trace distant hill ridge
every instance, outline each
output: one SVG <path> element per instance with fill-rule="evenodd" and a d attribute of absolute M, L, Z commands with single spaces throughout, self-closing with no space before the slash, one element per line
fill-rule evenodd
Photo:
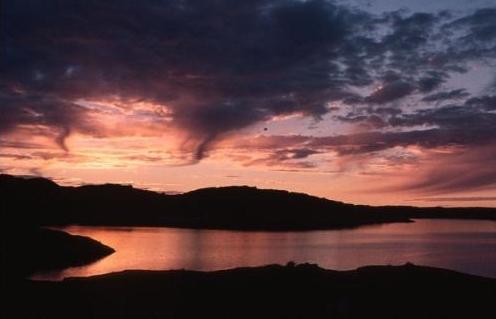
<path fill-rule="evenodd" d="M 60 186 L 48 179 L 38 177 L 34 178 L 25 178 L 2 174 L 0 178 L 1 208 L 3 222 L 39 225 L 64 225 L 68 224 L 122 226 L 164 226 L 198 228 L 252 230 L 301 230 L 346 228 L 369 224 L 393 222 L 407 222 L 414 218 L 455 218 L 496 220 L 496 208 L 421 208 L 405 206 L 377 206 L 355 205 L 312 196 L 307 194 L 245 186 L 234 186 L 205 188 L 181 194 L 171 195 L 135 188 L 129 185 L 109 184 L 72 187 Z"/>

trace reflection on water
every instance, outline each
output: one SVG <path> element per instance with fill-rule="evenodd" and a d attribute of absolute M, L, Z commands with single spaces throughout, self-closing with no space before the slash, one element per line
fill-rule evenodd
<path fill-rule="evenodd" d="M 496 222 L 484 221 L 438 220 L 418 220 L 414 223 L 399 223 L 370 226 L 349 230 L 295 232 L 251 232 L 134 227 L 130 228 L 108 227 L 85 227 L 73 226 L 62 229 L 73 234 L 88 236 L 114 248 L 116 253 L 87 266 L 70 268 L 63 271 L 36 275 L 34 279 L 47 279 L 54 280 L 75 276 L 87 276 L 130 269 L 164 270 L 169 269 L 214 270 L 246 266 L 255 266 L 275 263 L 284 264 L 290 261 L 316 263 L 325 268 L 343 270 L 374 264 L 402 264 L 409 261 L 415 264 L 440 267 L 487 276 L 496 277 Z"/>

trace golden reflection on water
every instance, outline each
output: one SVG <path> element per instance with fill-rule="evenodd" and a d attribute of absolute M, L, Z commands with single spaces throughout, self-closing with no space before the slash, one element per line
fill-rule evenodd
<path fill-rule="evenodd" d="M 496 277 L 496 222 L 451 220 L 419 220 L 414 223 L 397 223 L 369 226 L 348 230 L 293 232 L 250 232 L 138 227 L 85 227 L 73 226 L 62 229 L 70 233 L 91 237 L 115 249 L 115 253 L 87 266 L 69 268 L 62 271 L 34 275 L 34 279 L 59 280 L 66 277 L 94 275 L 131 269 L 163 270 L 168 269 L 214 270 L 248 266 L 255 266 L 276 263 L 283 264 L 289 261 L 317 263 L 326 268 L 342 270 L 373 264 L 402 264 L 406 262 L 448 268 L 471 273 Z"/>

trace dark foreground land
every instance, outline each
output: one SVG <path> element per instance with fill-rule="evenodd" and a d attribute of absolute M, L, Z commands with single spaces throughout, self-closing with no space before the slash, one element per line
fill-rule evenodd
<path fill-rule="evenodd" d="M 270 266 L 211 272 L 173 271 L 128 271 L 87 278 L 68 279 L 62 282 L 46 282 L 20 281 L 8 294 L 6 306 L 3 310 L 2 318 L 205 318 L 412 318 L 496 318 L 496 279 L 491 279 L 462 274 L 446 270 L 409 265 L 401 266 L 374 266 L 343 272 L 322 269 L 315 265 L 304 265 Z"/>
<path fill-rule="evenodd" d="M 293 230 L 332 229 L 347 228 L 377 223 L 400 222 L 407 222 L 414 218 L 451 218 L 496 220 L 496 208 L 422 208 L 403 206 L 378 206 L 355 205 L 316 197 L 305 194 L 276 190 L 267 190 L 244 186 L 239 186 L 201 189 L 183 194 L 169 195 L 134 188 L 130 186 L 106 184 L 75 187 L 64 187 L 44 178 L 24 178 L 0 174 L 0 191 L 2 198 L 0 205 L 1 219 L 4 224 L 25 226 L 28 222 L 34 225 L 49 226 L 74 224 L 85 225 L 129 226 L 163 226 L 195 228 L 284 231 Z"/>

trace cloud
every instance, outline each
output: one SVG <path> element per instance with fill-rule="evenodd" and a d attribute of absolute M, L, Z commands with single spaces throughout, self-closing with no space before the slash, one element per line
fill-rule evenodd
<path fill-rule="evenodd" d="M 322 160 L 307 159 L 304 163 L 305 168 L 320 171 L 328 170 L 332 163 L 337 164 L 345 160 L 346 165 L 352 167 L 353 162 L 359 163 L 367 174 L 374 174 L 374 172 L 373 163 L 379 161 L 381 169 L 375 173 L 379 175 L 388 176 L 407 174 L 409 177 L 407 182 L 387 188 L 386 191 L 403 191 L 438 194 L 490 189 L 496 189 L 496 175 L 494 171 L 496 155 L 496 139 L 491 128 L 496 127 L 496 118 L 480 111 L 465 112 L 465 107 L 445 107 L 437 110 L 421 111 L 406 118 L 401 126 L 419 127 L 427 123 L 435 127 L 430 129 L 414 129 L 406 131 L 371 131 L 353 134 L 317 137 L 300 135 L 280 136 L 259 136 L 258 138 L 235 142 L 242 149 L 250 154 L 265 154 L 263 157 L 248 161 L 249 165 L 261 164 L 286 168 L 286 162 L 292 163 L 290 150 L 305 150 L 305 154 L 319 154 L 327 156 L 322 167 Z M 415 167 L 412 171 L 401 172 L 394 168 L 399 165 Z M 463 120 L 467 121 L 461 126 Z"/>
<path fill-rule="evenodd" d="M 320 165 L 315 158 L 328 153 L 344 157 L 367 155 L 379 156 L 392 148 L 416 146 L 425 150 L 454 146 L 477 149 L 494 144 L 493 130 L 496 125 L 494 96 L 479 94 L 464 87 L 451 88 L 458 74 L 467 74 L 475 61 L 486 68 L 496 56 L 496 8 L 487 8 L 464 14 L 442 12 L 428 13 L 389 12 L 379 15 L 323 0 L 299 1 L 295 0 L 213 1 L 74 1 L 6 1 L 3 7 L 1 42 L 3 56 L 0 62 L 0 134 L 4 137 L 19 129 L 29 130 L 32 136 L 47 135 L 63 150 L 69 150 L 67 138 L 75 133 L 98 138 L 139 134 L 129 128 L 147 125 L 147 131 L 156 130 L 167 136 L 176 134 L 182 138 L 178 153 L 186 152 L 190 159 L 187 163 L 196 163 L 222 147 L 222 142 L 249 133 L 250 126 L 295 113 L 321 122 L 332 109 L 332 121 L 319 136 L 295 135 L 260 137 L 235 147 L 242 151 L 263 150 L 265 157 L 255 159 L 268 166 L 285 165 L 287 169 L 312 169 Z M 359 132 L 330 131 L 335 123 L 359 127 Z M 161 162 L 159 157 L 130 157 L 126 160 Z M 482 179 L 464 180 L 472 188 Z M 481 157 L 481 166 L 493 164 L 487 157 Z M 92 107 L 90 103 L 113 104 L 108 107 Z M 117 117 L 125 119 L 117 124 L 111 121 Z"/>
<path fill-rule="evenodd" d="M 443 107 L 435 109 L 431 108 L 425 109 L 420 109 L 412 113 L 391 117 L 389 123 L 395 127 L 410 127 L 422 125 L 434 125 L 447 130 L 462 130 L 468 134 L 472 132 L 477 132 L 488 137 L 492 136 L 491 131 L 491 127 L 495 127 L 496 123 L 496 114 L 477 107 L 469 107 L 466 105 L 448 105 Z M 487 107 L 483 101 L 470 99 L 465 103 L 469 104 L 484 103 L 484 107 Z"/>
<path fill-rule="evenodd" d="M 465 197 L 428 197 L 415 199 L 414 201 L 436 202 L 470 202 L 475 201 L 473 202 L 488 201 L 496 201 L 496 197 L 494 196 L 479 196 L 467 197 L 463 196 Z"/>
<path fill-rule="evenodd" d="M 0 158 L 4 158 L 18 160 L 31 159 L 31 156 L 19 154 L 3 153 L 1 155 L 0 153 Z"/>
<path fill-rule="evenodd" d="M 496 189 L 496 172 L 493 167 L 496 167 L 496 144 L 490 144 L 471 148 L 452 154 L 448 154 L 444 156 L 437 155 L 436 160 L 428 167 L 418 171 L 416 179 L 398 188 L 402 190 L 433 194 L 440 194 L 461 192 L 469 190 L 491 190 Z"/>
<path fill-rule="evenodd" d="M 489 40 L 496 40 L 496 8 L 483 8 L 478 10 L 477 10 L 472 14 L 458 19 L 449 25 L 451 26 L 458 27 L 468 26 L 470 31 L 468 36 L 474 37 L 478 41 L 482 41 L 486 42 Z M 465 39 L 469 40 L 468 38 Z"/>
<path fill-rule="evenodd" d="M 8 148 L 21 149 L 39 149 L 44 147 L 45 146 L 41 144 L 31 143 L 29 142 L 11 141 L 3 139 L 0 139 L 0 145 L 2 149 Z"/>
<path fill-rule="evenodd" d="M 18 126 L 43 126 L 49 128 L 49 133 L 55 136 L 54 141 L 63 149 L 68 151 L 65 141 L 73 129 L 83 133 L 98 135 L 99 129 L 91 123 L 84 109 L 76 104 L 62 100 L 58 98 L 46 96 L 41 94 L 22 94 L 14 92 L 5 91 L 0 94 L 0 107 L 2 114 L 0 118 L 0 134 L 9 132 Z"/>
<path fill-rule="evenodd" d="M 55 141 L 65 149 L 65 138 L 76 129 L 90 134 L 94 132 L 78 125 L 85 113 L 69 104 L 78 99 L 96 100 L 115 95 L 128 105 L 143 100 L 168 106 L 175 126 L 190 133 L 189 140 L 195 140 L 194 158 L 201 159 L 212 142 L 226 134 L 280 114 L 300 113 L 318 118 L 327 112 L 327 103 L 354 95 L 348 89 L 349 85 L 360 86 L 371 84 L 374 64 L 384 68 L 386 61 L 382 55 L 388 50 L 396 55 L 405 53 L 405 43 L 411 46 L 413 60 L 414 49 L 426 44 L 434 25 L 442 19 L 439 15 L 416 14 L 407 17 L 395 12 L 383 20 L 365 12 L 336 5 L 328 1 L 282 1 L 261 0 L 238 4 L 225 0 L 207 4 L 196 1 L 141 2 L 127 1 L 64 1 L 10 1 L 5 5 L 3 42 L 6 54 L 1 66 L 3 73 L 0 83 L 6 89 L 22 93 L 12 96 L 16 111 L 21 112 L 24 95 L 40 97 L 39 106 L 33 106 L 42 117 L 41 124 L 50 126 L 59 131 Z M 387 103 L 412 93 L 413 85 L 399 80 L 387 84 L 368 98 L 371 103 Z M 393 32 L 380 39 L 367 34 L 382 24 L 390 25 Z M 26 120 L 14 113 L 9 122 L 0 123 L 2 132 L 22 124 Z M 47 106 L 46 99 L 57 106 Z"/>
<path fill-rule="evenodd" d="M 339 121 L 351 123 L 359 123 L 360 125 L 365 127 L 374 129 L 381 128 L 387 125 L 387 124 L 383 118 L 379 116 L 374 114 L 370 115 L 355 115 L 354 113 L 350 113 L 344 116 L 336 116 L 335 118 L 339 120 Z"/>
<path fill-rule="evenodd" d="M 366 102 L 377 104 L 383 104 L 397 100 L 406 96 L 413 92 L 414 88 L 411 84 L 399 80 L 391 83 L 388 83 L 378 89 L 365 99 Z"/>
<path fill-rule="evenodd" d="M 428 93 L 438 88 L 448 77 L 447 73 L 436 71 L 429 71 L 426 75 L 417 80 L 417 85 L 419 90 L 423 93 Z"/>
<path fill-rule="evenodd" d="M 474 108 L 478 108 L 487 111 L 492 111 L 496 110 L 496 95 L 484 95 L 482 96 L 476 97 L 468 99 L 465 103 L 465 106 Z"/>
<path fill-rule="evenodd" d="M 387 132 L 375 131 L 345 135 L 325 136 L 321 137 L 297 135 L 283 136 L 261 136 L 254 139 L 239 141 L 235 141 L 240 148 L 250 151 L 256 150 L 261 151 L 272 151 L 275 157 L 288 158 L 288 150 L 303 149 L 310 154 L 321 152 L 334 152 L 343 155 L 373 153 L 397 147 L 417 146 L 426 149 L 434 149 L 446 147 L 460 146 L 465 147 L 484 145 L 496 142 L 495 134 L 490 134 L 486 130 L 475 128 L 469 131 L 462 127 L 460 128 L 443 129 L 437 128 L 422 130 L 414 130 L 402 132 Z"/>
<path fill-rule="evenodd" d="M 422 101 L 427 102 L 434 102 L 448 100 L 452 100 L 461 99 L 466 97 L 470 95 L 465 89 L 455 89 L 457 90 L 446 91 L 440 92 L 426 96 L 422 99 Z"/>
<path fill-rule="evenodd" d="M 82 129 L 78 125 L 84 114 L 69 103 L 77 99 L 97 100 L 109 96 L 118 96 L 125 104 L 143 100 L 169 106 L 174 125 L 189 133 L 189 140 L 194 140 L 194 158 L 201 159 L 211 143 L 225 134 L 246 127 L 275 115 L 298 112 L 317 117 L 325 113 L 327 103 L 344 95 L 344 87 L 330 76 L 336 69 L 332 59 L 354 29 L 357 21 L 356 13 L 326 1 L 257 1 L 241 4 L 225 1 L 206 4 L 196 1 L 145 2 L 138 4 L 133 1 L 87 1 L 83 4 L 77 1 L 60 2 L 56 1 L 36 2 L 17 1 L 6 3 L 3 41 L 6 45 L 6 58 L 1 67 L 5 71 L 0 81 L 3 87 L 21 92 L 16 96 L 14 109 L 20 114 L 24 95 L 52 99 L 51 105 L 42 102 L 33 108 L 43 117 L 40 122 L 60 131 L 55 139 L 61 148 L 66 148 L 65 140 L 73 131 Z M 18 114 L 13 114 L 9 122 L 0 123 L 2 131 L 7 131 L 28 121 Z"/>
<path fill-rule="evenodd" d="M 244 161 L 244 166 L 261 165 L 271 167 L 277 167 L 279 171 L 280 169 L 302 170 L 315 168 L 317 165 L 306 159 L 313 155 L 321 153 L 319 151 L 312 148 L 299 147 L 299 148 L 284 148 L 263 152 L 265 155 L 254 159 L 250 158 Z M 263 149 L 258 149 L 255 151 L 259 151 Z"/>

